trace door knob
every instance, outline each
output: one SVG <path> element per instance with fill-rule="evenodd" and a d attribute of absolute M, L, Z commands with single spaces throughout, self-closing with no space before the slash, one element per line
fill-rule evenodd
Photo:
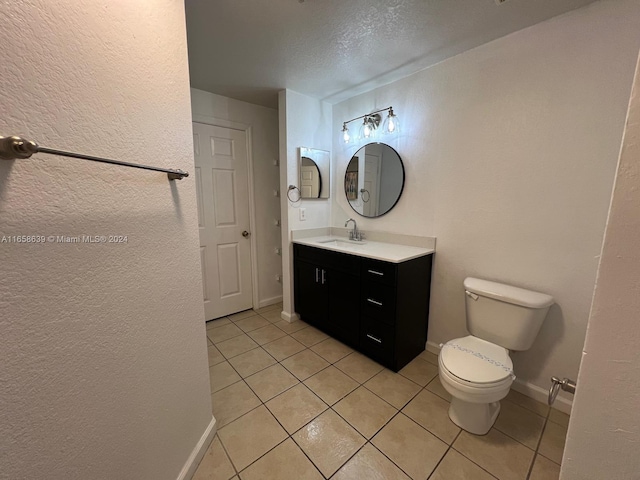
<path fill-rule="evenodd" d="M 242 232 L 242 236 L 246 238 L 248 238 L 250 236 L 250 232 L 249 232 L 245 230 L 245 231 Z"/>

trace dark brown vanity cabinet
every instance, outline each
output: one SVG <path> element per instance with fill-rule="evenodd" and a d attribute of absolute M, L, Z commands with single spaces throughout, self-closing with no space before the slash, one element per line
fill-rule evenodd
<path fill-rule="evenodd" d="M 433 255 L 427 255 L 395 264 L 294 243 L 294 282 L 296 311 L 302 319 L 395 371 L 399 370 L 424 350 L 427 334 L 432 260 Z"/>
<path fill-rule="evenodd" d="M 296 312 L 307 322 L 352 346 L 357 344 L 359 331 L 360 291 L 359 258 L 353 256 L 311 247 L 294 245 L 295 268 L 294 279 Z"/>

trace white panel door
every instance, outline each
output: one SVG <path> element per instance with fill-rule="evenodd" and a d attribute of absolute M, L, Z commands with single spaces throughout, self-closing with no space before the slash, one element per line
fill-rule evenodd
<path fill-rule="evenodd" d="M 249 198 L 247 144 L 246 133 L 239 130 L 193 123 L 196 184 L 205 313 L 206 321 L 252 308 L 252 277 L 251 270 Z"/>
<path fill-rule="evenodd" d="M 320 192 L 320 181 L 319 172 L 317 166 L 303 166 L 301 168 L 301 198 L 319 198 Z"/>
<path fill-rule="evenodd" d="M 374 217 L 378 215 L 379 197 L 379 182 L 381 161 L 378 153 L 370 154 L 367 152 L 365 155 L 365 165 L 363 179 L 363 187 L 365 190 L 362 200 L 363 200 L 363 215 L 370 217 Z"/>

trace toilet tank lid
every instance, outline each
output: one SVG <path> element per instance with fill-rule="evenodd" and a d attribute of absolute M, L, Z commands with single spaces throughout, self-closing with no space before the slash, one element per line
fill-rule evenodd
<path fill-rule="evenodd" d="M 480 296 L 491 298 L 505 302 L 530 308 L 544 308 L 548 307 L 554 303 L 553 297 L 549 295 L 500 283 L 469 277 L 464 280 L 464 289 Z"/>

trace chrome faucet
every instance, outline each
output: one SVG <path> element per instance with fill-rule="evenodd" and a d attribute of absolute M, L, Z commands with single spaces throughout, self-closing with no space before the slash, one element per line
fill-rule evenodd
<path fill-rule="evenodd" d="M 349 218 L 345 223 L 345 227 L 347 227 L 349 223 L 349 222 L 353 222 L 353 228 L 349 233 L 349 239 L 351 240 L 358 241 L 362 241 L 364 237 L 363 236 L 362 232 L 361 232 L 357 229 L 357 225 L 356 221 L 352 218 Z"/>

